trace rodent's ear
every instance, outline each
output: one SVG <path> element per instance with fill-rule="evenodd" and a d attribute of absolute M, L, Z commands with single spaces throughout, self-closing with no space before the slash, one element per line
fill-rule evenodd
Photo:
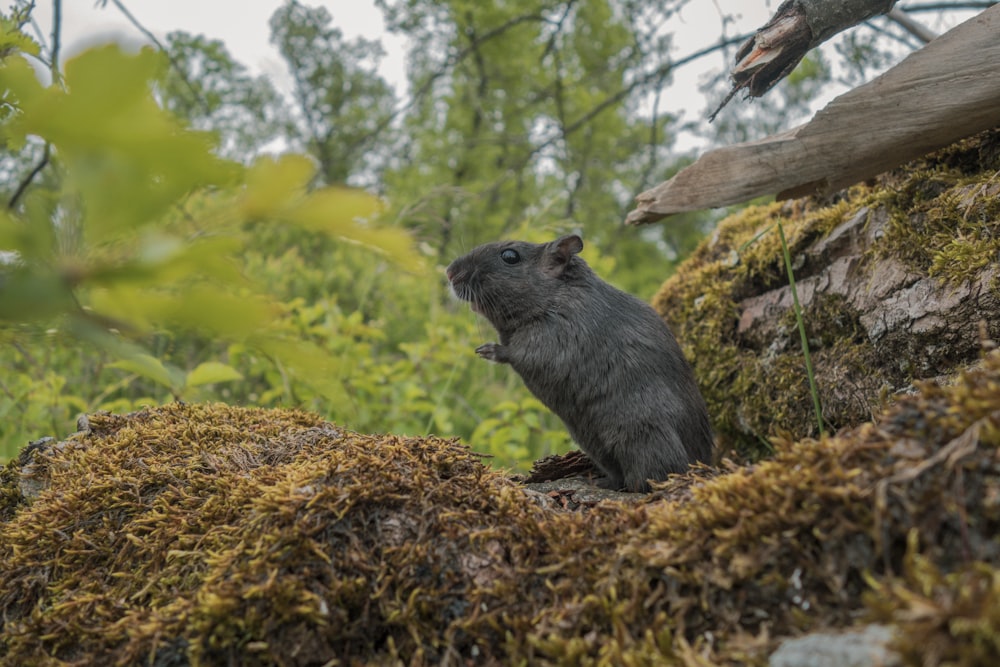
<path fill-rule="evenodd" d="M 545 261 L 543 265 L 543 271 L 554 277 L 561 275 L 572 256 L 579 253 L 583 247 L 582 239 L 576 235 L 567 235 L 556 240 L 550 243 L 546 249 L 545 254 Z"/>
<path fill-rule="evenodd" d="M 568 259 L 570 255 L 577 254 L 582 251 L 583 245 L 582 239 L 577 235 L 568 235 L 560 238 L 555 242 L 560 251 L 564 253 Z"/>

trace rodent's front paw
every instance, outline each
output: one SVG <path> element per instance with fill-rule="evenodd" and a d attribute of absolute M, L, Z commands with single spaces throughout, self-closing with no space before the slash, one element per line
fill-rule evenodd
<path fill-rule="evenodd" d="M 502 345 L 495 343 L 486 343 L 476 348 L 476 353 L 484 359 L 498 363 L 504 363 L 505 359 L 504 354 L 503 356 L 504 349 Z"/>

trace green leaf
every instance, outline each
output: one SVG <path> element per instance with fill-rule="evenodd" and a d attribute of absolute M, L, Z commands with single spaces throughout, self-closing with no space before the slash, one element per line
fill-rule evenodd
<path fill-rule="evenodd" d="M 338 359 L 333 357 L 320 347 L 307 341 L 269 336 L 256 337 L 250 341 L 250 345 L 262 351 L 284 368 L 290 371 L 304 383 L 333 402 L 349 402 L 341 377 L 341 365 Z"/>
<path fill-rule="evenodd" d="M 245 215 L 251 219 L 270 218 L 279 217 L 285 208 L 295 199 L 305 195 L 307 185 L 315 172 L 315 164 L 303 155 L 288 154 L 277 158 L 266 156 L 258 158 L 246 173 L 246 184 L 244 196 L 240 206 Z"/>
<path fill-rule="evenodd" d="M 315 166 L 308 158 L 298 155 L 286 155 L 276 160 L 270 157 L 258 159 L 247 173 L 247 185 L 241 208 L 250 219 L 272 219 L 307 230 L 321 232 L 343 240 L 356 243 L 383 254 L 392 262 L 408 270 L 418 272 L 423 269 L 422 259 L 414 250 L 411 237 L 402 229 L 377 226 L 372 220 L 383 210 L 378 198 L 362 190 L 344 187 L 326 187 L 306 194 L 306 188 L 315 171 Z"/>
<path fill-rule="evenodd" d="M 52 273 L 34 270 L 33 267 L 17 266 L 0 273 L 0 320 L 21 321 L 42 320 L 54 317 L 75 306 L 70 293 L 61 279 Z"/>
<path fill-rule="evenodd" d="M 191 387 L 243 379 L 243 375 L 230 365 L 219 362 L 211 361 L 200 364 L 194 369 L 187 374 L 185 385 Z"/>
<path fill-rule="evenodd" d="M 121 231 L 155 221 L 183 196 L 200 186 L 232 184 L 242 169 L 238 164 L 222 160 L 214 155 L 211 134 L 185 130 L 170 114 L 160 108 L 152 97 L 150 84 L 163 64 L 163 57 L 147 48 L 134 56 L 125 55 L 116 45 L 89 50 L 65 63 L 65 89 L 54 86 L 20 100 L 22 113 L 15 122 L 25 133 L 37 135 L 51 142 L 66 166 L 67 178 L 82 200 L 90 242 L 116 237 Z"/>
<path fill-rule="evenodd" d="M 43 88 L 30 64 L 24 58 L 12 56 L 0 61 L 0 90 L 7 92 L 1 96 L 2 101 L 16 109 L 21 109 L 26 103 L 30 107 L 43 93 Z M 24 129 L 14 122 L 5 122 L 0 128 L 0 141 L 6 149 L 17 151 L 21 149 L 24 145 L 26 137 Z M 4 119 L 10 114 L 10 110 L 3 110 Z"/>
<path fill-rule="evenodd" d="M 216 335 L 235 338 L 244 338 L 267 326 L 273 320 L 275 308 L 261 297 L 243 296 L 201 285 L 176 293 L 155 292 L 126 285 L 117 285 L 107 289 L 94 290 L 91 294 L 90 305 L 97 311 L 145 328 L 173 326 L 206 332 Z"/>
<path fill-rule="evenodd" d="M 212 278 L 231 287 L 247 284 L 233 255 L 242 247 L 238 238 L 224 236 L 203 238 L 187 242 L 183 242 L 176 238 L 154 233 L 143 238 L 135 258 L 123 260 L 113 257 L 110 262 L 99 261 L 91 264 L 83 271 L 88 286 L 123 286 L 126 282 L 136 286 L 158 287 L 196 278 Z"/>
<path fill-rule="evenodd" d="M 501 426 L 502 422 L 500 419 L 490 418 L 480 422 L 471 435 L 471 442 L 476 443 L 485 440 L 488 436 L 492 434 Z"/>
<path fill-rule="evenodd" d="M 304 229 L 323 232 L 339 236 L 349 236 L 354 228 L 362 228 L 356 223 L 360 219 L 371 219 L 381 211 L 381 205 L 376 197 L 361 190 L 343 187 L 327 187 L 315 191 L 295 202 L 281 213 L 283 219 Z"/>
<path fill-rule="evenodd" d="M 171 373 L 160 360 L 147 354 L 135 354 L 137 355 L 108 364 L 108 367 L 127 371 L 149 379 L 167 388 L 174 389 L 175 385 Z"/>
<path fill-rule="evenodd" d="M 22 221 L 10 215 L 7 210 L 0 209 L 0 250 L 17 252 L 22 260 L 30 260 L 49 256 L 53 245 L 53 232 L 52 227 L 47 220 L 36 220 Z"/>
<path fill-rule="evenodd" d="M 36 56 L 40 55 L 40 46 L 36 41 L 22 31 L 20 18 L 15 11 L 15 16 L 10 17 L 0 14 L 0 58 L 14 52 L 21 52 Z"/>

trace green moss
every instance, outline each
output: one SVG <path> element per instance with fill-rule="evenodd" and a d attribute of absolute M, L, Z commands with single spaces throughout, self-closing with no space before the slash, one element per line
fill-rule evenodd
<path fill-rule="evenodd" d="M 16 460 L 8 463 L 0 469 L 0 521 L 5 520 L 12 516 L 17 507 L 21 504 L 23 500 L 17 485 L 18 475 L 18 465 Z"/>
<path fill-rule="evenodd" d="M 944 571 L 917 550 L 918 535 L 915 530 L 911 535 L 911 550 L 907 555 L 902 576 L 882 582 L 873 582 L 873 591 L 864 595 L 873 617 L 881 622 L 894 624 L 898 630 L 895 647 L 909 664 L 994 665 L 1000 655 L 1000 574 L 994 566 L 980 561 L 965 564 L 953 572 Z"/>
<path fill-rule="evenodd" d="M 1000 259 L 1000 182 L 997 177 L 1000 169 L 995 151 L 1000 144 L 1000 131 L 993 131 L 959 144 L 918 162 L 915 168 L 895 173 L 887 180 L 886 187 L 873 197 L 873 201 L 883 204 L 891 210 L 890 223 L 883 238 L 871 250 L 878 257 L 895 257 L 903 260 L 913 271 L 933 276 L 948 284 L 959 284 L 977 276 L 982 269 Z"/>
<path fill-rule="evenodd" d="M 795 428 L 797 433 L 812 434 L 807 423 L 815 424 L 804 367 L 799 349 L 793 347 L 782 354 L 764 356 L 741 341 L 737 333 L 741 298 L 788 283 L 776 226 L 782 223 L 793 258 L 854 213 L 862 205 L 847 198 L 827 208 L 801 203 L 752 207 L 722 222 L 717 233 L 663 287 L 652 303 L 672 325 L 688 358 L 692 362 L 724 450 L 753 458 L 770 452 L 768 438 L 783 429 Z M 821 301 L 821 305 L 813 305 L 805 318 L 812 336 L 819 332 L 822 343 L 846 329 L 857 330 L 856 318 L 845 317 L 841 302 Z M 796 341 L 794 319 L 788 321 L 789 338 Z M 788 318 L 795 318 L 790 308 Z"/>

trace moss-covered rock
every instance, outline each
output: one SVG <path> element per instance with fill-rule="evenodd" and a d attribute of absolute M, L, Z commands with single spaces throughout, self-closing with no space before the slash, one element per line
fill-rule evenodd
<path fill-rule="evenodd" d="M 982 338 L 1000 338 L 1000 289 L 997 264 L 1000 250 L 1000 130 L 964 142 L 828 200 L 803 200 L 752 207 L 726 219 L 655 297 L 654 306 L 671 323 L 696 371 L 724 450 L 754 457 L 769 451 L 769 438 L 785 432 L 801 438 L 818 434 L 777 226 L 781 225 L 789 243 L 825 420 L 833 429 L 860 424 L 876 415 L 893 394 L 911 390 L 915 380 L 949 376 L 977 359 Z"/>
<path fill-rule="evenodd" d="M 1000 353 L 948 386 L 920 385 L 918 394 L 900 400 L 880 421 L 819 441 L 779 442 L 773 460 L 679 477 L 641 503 L 603 503 L 583 512 L 566 512 L 540 502 L 453 440 L 360 435 L 301 412 L 176 404 L 125 416 L 91 415 L 88 429 L 9 465 L 0 478 L 5 507 L 0 517 L 0 664 L 309 665 L 334 664 L 760 664 L 781 638 L 873 618 L 894 627 L 902 654 L 916 657 L 930 645 L 935 664 L 990 664 L 1000 659 L 1000 616 L 996 597 L 1000 551 Z"/>

